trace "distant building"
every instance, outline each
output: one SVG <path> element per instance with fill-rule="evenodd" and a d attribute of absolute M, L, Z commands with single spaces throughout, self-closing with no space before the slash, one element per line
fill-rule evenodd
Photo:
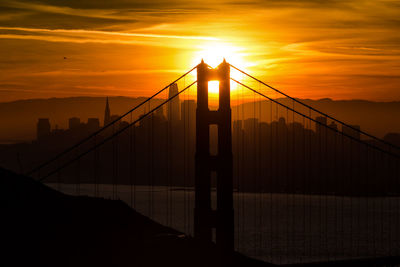
<path fill-rule="evenodd" d="M 164 106 L 159 107 L 155 112 L 155 115 L 160 118 L 164 118 Z"/>
<path fill-rule="evenodd" d="M 328 125 L 327 133 L 326 137 L 327 137 L 328 146 L 330 151 L 334 151 L 335 148 L 332 146 L 336 145 L 337 142 L 338 126 L 334 121 L 330 121 L 332 122 Z"/>
<path fill-rule="evenodd" d="M 181 105 L 181 119 L 184 120 L 195 120 L 196 116 L 196 111 L 197 105 L 195 100 L 184 100 Z"/>
<path fill-rule="evenodd" d="M 329 124 L 329 128 L 336 130 L 338 130 L 338 128 L 337 124 L 333 121 Z"/>
<path fill-rule="evenodd" d="M 257 118 L 249 118 L 245 120 L 244 121 L 244 130 L 248 135 L 253 136 L 253 134 L 257 133 L 258 131 L 258 126 L 259 122 Z"/>
<path fill-rule="evenodd" d="M 320 117 L 316 117 L 316 132 L 317 136 L 322 137 L 320 136 L 324 133 L 326 133 L 327 118 L 322 116 L 318 116 Z"/>
<path fill-rule="evenodd" d="M 288 131 L 288 127 L 286 123 L 286 121 L 284 117 L 280 117 L 278 120 L 278 122 L 276 126 L 277 128 L 277 135 L 282 137 L 287 135 Z"/>
<path fill-rule="evenodd" d="M 69 119 L 69 127 L 70 131 L 71 129 L 75 129 L 79 127 L 80 125 L 80 118 L 76 117 L 73 117 Z"/>
<path fill-rule="evenodd" d="M 120 116 L 115 114 L 113 114 L 112 116 L 111 114 L 110 121 L 111 122 L 112 122 L 118 119 L 119 119 Z"/>
<path fill-rule="evenodd" d="M 233 130 L 232 134 L 235 138 L 239 138 L 236 140 L 242 140 L 243 134 L 243 121 L 241 120 L 236 120 L 234 121 L 233 122 Z"/>
<path fill-rule="evenodd" d="M 129 122 L 125 121 L 120 121 L 119 124 L 119 129 L 121 129 L 129 127 Z"/>
<path fill-rule="evenodd" d="M 99 129 L 100 127 L 99 119 L 97 118 L 88 118 L 87 126 L 90 132 L 91 131 L 95 131 Z"/>
<path fill-rule="evenodd" d="M 197 105 L 195 100 L 184 100 L 181 105 L 181 119 L 187 127 L 188 127 L 193 131 L 193 135 L 194 133 L 196 125 L 196 113 Z"/>
<path fill-rule="evenodd" d="M 110 128 L 115 130 L 119 129 L 119 128 L 121 124 L 121 120 L 118 121 L 113 124 L 114 125 L 109 127 L 112 127 Z M 118 115 L 114 115 L 116 114 L 112 115 L 111 115 L 109 119 L 110 120 L 109 123 L 114 122 L 112 121 L 118 120 L 120 116 Z"/>
<path fill-rule="evenodd" d="M 302 123 L 296 122 L 291 123 L 289 125 L 289 129 L 295 132 L 295 133 L 299 133 L 304 130 L 304 127 Z"/>
<path fill-rule="evenodd" d="M 281 125 L 286 125 L 286 121 L 284 117 L 280 117 L 278 120 L 278 124 Z"/>
<path fill-rule="evenodd" d="M 170 123 L 178 123 L 180 120 L 180 104 L 179 95 L 168 102 L 168 119 Z M 170 98 L 178 93 L 178 85 L 175 83 L 169 87 L 169 98 Z"/>
<path fill-rule="evenodd" d="M 243 126 L 242 125 L 242 120 L 236 120 L 234 121 L 233 122 L 233 128 L 234 132 L 236 132 L 241 131 Z"/>
<path fill-rule="evenodd" d="M 111 120 L 112 122 L 111 117 L 110 111 L 108 98 L 107 96 L 106 101 L 105 113 L 104 118 L 104 126 L 105 126 L 111 122 Z"/>
<path fill-rule="evenodd" d="M 392 144 L 400 147 L 400 133 L 389 133 L 385 135 L 384 138 L 385 141 L 390 143 Z"/>
<path fill-rule="evenodd" d="M 61 134 L 65 132 L 65 130 L 63 129 L 59 129 L 58 125 L 55 125 L 55 128 L 51 131 L 51 135 L 56 136 Z"/>
<path fill-rule="evenodd" d="M 38 119 L 37 128 L 37 140 L 41 140 L 44 138 L 48 137 L 50 134 L 51 126 L 49 120 L 49 118 L 40 118 Z"/>
<path fill-rule="evenodd" d="M 358 125 L 349 125 L 350 127 L 343 125 L 342 128 L 342 133 L 344 134 L 352 137 L 359 140 L 360 138 L 360 126 Z"/>

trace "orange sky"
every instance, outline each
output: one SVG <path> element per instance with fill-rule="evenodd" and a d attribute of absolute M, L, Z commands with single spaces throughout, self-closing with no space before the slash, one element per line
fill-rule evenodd
<path fill-rule="evenodd" d="M 58 1 L 44 0 L 1 0 L 0 5 L 0 102 L 10 101 L 18 99 L 75 96 L 100 96 L 111 95 L 140 96 L 152 94 L 196 64 L 201 57 L 210 58 L 214 54 L 226 54 L 227 60 L 247 70 L 252 74 L 293 96 L 302 98 L 363 99 L 386 101 L 400 101 L 400 1 L 381 0 L 371 1 L 355 0 L 343 1 L 339 0 L 225 1 L 191 1 L 154 1 L 102 0 L 92 1 L 62 0 Z"/>

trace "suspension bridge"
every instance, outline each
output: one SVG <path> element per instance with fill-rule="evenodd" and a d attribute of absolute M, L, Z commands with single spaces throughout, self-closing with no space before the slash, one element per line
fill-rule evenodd
<path fill-rule="evenodd" d="M 45 161 L 30 171 L 28 175 L 65 193 L 76 195 L 85 195 L 123 200 L 139 212 L 161 223 L 203 240 L 216 242 L 221 255 L 228 261 L 232 250 L 272 263 L 286 264 L 384 258 L 400 255 L 400 148 L 301 102 L 225 61 L 215 69 L 202 62 L 139 104 L 68 149 Z M 213 80 L 219 83 L 218 93 L 211 98 L 208 86 Z"/>

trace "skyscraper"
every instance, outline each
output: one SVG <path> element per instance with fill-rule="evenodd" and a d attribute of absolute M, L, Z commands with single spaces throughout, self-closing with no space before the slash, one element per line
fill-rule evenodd
<path fill-rule="evenodd" d="M 160 118 L 165 118 L 164 113 L 164 106 L 159 107 L 155 112 L 155 115 Z"/>
<path fill-rule="evenodd" d="M 48 118 L 40 118 L 38 119 L 37 128 L 37 140 L 40 140 L 50 135 L 50 127 L 51 129 L 50 123 Z"/>
<path fill-rule="evenodd" d="M 322 116 L 319 116 L 315 118 L 316 122 L 316 133 L 318 137 L 322 137 L 323 139 L 322 135 L 326 133 L 326 126 L 324 125 L 327 125 L 327 118 Z"/>
<path fill-rule="evenodd" d="M 195 129 L 196 117 L 196 109 L 197 105 L 195 101 L 196 100 L 184 100 L 181 104 L 181 120 L 184 121 L 185 124 L 189 124 L 191 129 L 192 128 Z"/>
<path fill-rule="evenodd" d="M 69 118 L 69 127 L 70 131 L 72 129 L 78 128 L 80 125 L 80 118 L 76 117 L 71 117 L 73 118 Z"/>
<path fill-rule="evenodd" d="M 104 118 L 104 126 L 110 123 L 111 121 L 110 109 L 109 106 L 108 98 L 107 96 L 106 101 L 105 113 Z"/>
<path fill-rule="evenodd" d="M 178 123 L 180 120 L 180 105 L 179 96 L 176 96 L 175 98 L 168 102 L 168 119 L 170 123 Z M 175 83 L 169 87 L 169 98 L 170 98 L 178 93 L 178 85 Z"/>
<path fill-rule="evenodd" d="M 93 132 L 99 129 L 100 127 L 99 119 L 97 118 L 88 118 L 87 127 L 89 130 L 89 131 Z"/>
<path fill-rule="evenodd" d="M 335 130 L 338 130 L 338 128 L 337 124 L 333 121 L 329 124 L 329 127 Z"/>
<path fill-rule="evenodd" d="M 358 125 L 349 125 L 350 127 L 344 125 L 343 124 L 342 129 L 343 134 L 347 135 L 359 140 L 360 138 L 360 126 Z"/>
<path fill-rule="evenodd" d="M 196 111 L 197 105 L 195 100 L 183 100 L 181 106 L 181 119 L 185 132 L 186 130 L 190 140 L 194 143 L 196 135 Z"/>

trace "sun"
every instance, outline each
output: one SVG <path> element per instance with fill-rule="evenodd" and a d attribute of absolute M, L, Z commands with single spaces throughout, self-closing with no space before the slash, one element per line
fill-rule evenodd
<path fill-rule="evenodd" d="M 247 65 L 244 59 L 243 53 L 244 49 L 239 47 L 236 47 L 228 43 L 220 42 L 210 42 L 202 44 L 198 47 L 195 53 L 193 65 L 200 63 L 202 59 L 206 63 L 213 68 L 217 67 L 225 59 L 229 63 L 235 66 L 244 69 Z M 212 97 L 218 94 L 219 82 L 217 81 L 210 81 L 208 85 L 209 85 L 209 92 Z M 237 80 L 241 81 L 242 74 L 231 68 L 231 77 Z M 231 81 L 231 91 L 233 91 L 237 88 L 237 84 Z"/>
<path fill-rule="evenodd" d="M 195 63 L 199 63 L 202 59 L 209 65 L 214 68 L 218 66 L 224 59 L 228 62 L 234 65 L 238 65 L 239 67 L 243 67 L 244 61 L 241 53 L 243 49 L 231 45 L 227 43 L 213 42 L 209 43 L 205 43 L 198 47 L 197 51 L 194 57 Z"/>
<path fill-rule="evenodd" d="M 219 92 L 219 81 L 209 81 L 208 84 L 208 92 L 212 94 L 218 94 Z"/>

